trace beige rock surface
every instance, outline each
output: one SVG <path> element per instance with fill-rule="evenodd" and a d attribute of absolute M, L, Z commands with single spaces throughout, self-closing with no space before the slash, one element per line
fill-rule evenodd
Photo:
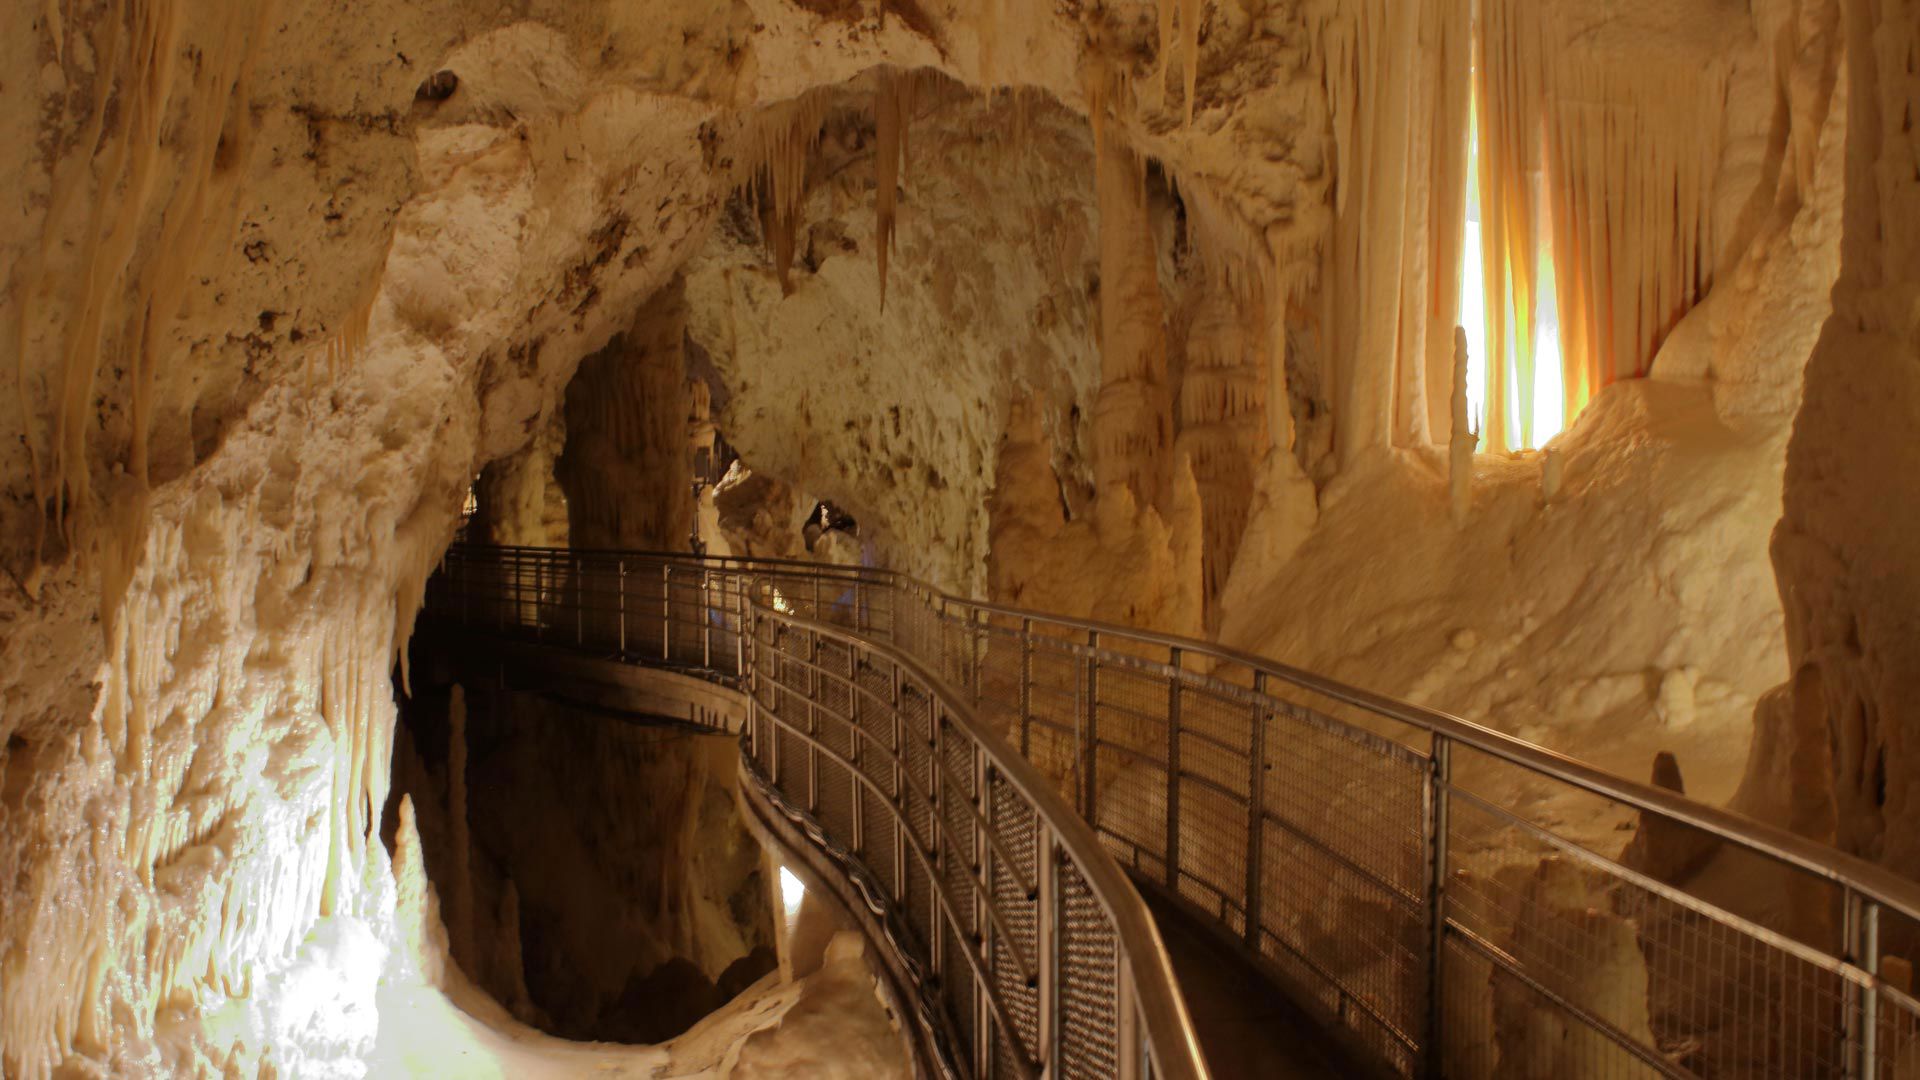
<path fill-rule="evenodd" d="M 1581 38 L 1583 71 L 1696 64 L 1725 86 L 1718 159 L 1678 259 L 1713 289 L 1644 361 L 1655 377 L 1606 390 L 1556 446 L 1565 465 L 1548 501 L 1538 458 L 1479 457 L 1470 511 L 1454 521 L 1439 430 L 1444 305 L 1422 223 L 1443 199 L 1402 179 L 1421 146 L 1391 118 L 1446 115 L 1430 96 L 1375 102 L 1393 55 L 1351 51 L 1374 0 L 1180 4 L 952 0 L 886 5 L 763 0 L 483 5 L 457 0 L 351 9 L 323 0 L 212 6 L 75 0 L 23 7 L 0 42 L 0 189 L 18 193 L 0 212 L 0 889 L 0 1071 L 359 1073 L 389 1030 L 375 992 L 383 951 L 426 932 L 392 913 L 420 884 L 395 877 L 377 833 L 395 730 L 390 675 L 473 479 L 550 430 L 570 379 L 678 273 L 686 274 L 687 330 L 732 391 L 719 426 L 804 511 L 819 497 L 846 506 L 885 561 L 949 588 L 1221 638 L 1638 771 L 1656 749 L 1675 749 L 1696 795 L 1729 795 L 1764 691 L 1771 688 L 1742 806 L 1832 831 L 1844 847 L 1920 874 L 1910 818 L 1916 785 L 1915 357 L 1920 354 L 1911 0 L 1619 0 Z M 907 121 L 884 314 L 879 307 L 875 67 L 938 69 Z M 784 990 L 761 999 L 787 1030 L 822 1029 L 832 1010 Z M 821 1043 L 763 1046 L 727 1068 L 798 1068 Z M 512 536 L 532 537 L 532 495 L 512 494 Z M 1627 93 L 1654 120 L 1697 102 Z M 1561 23 L 1593 14 L 1585 0 L 1554 0 Z M 767 240 L 794 246 L 784 288 Z M 1412 50 L 1418 21 L 1400 18 L 1389 41 Z M 1100 229 L 1127 203 L 1129 243 Z M 1831 800 L 1787 788 L 1824 774 Z M 771 230 L 747 191 L 775 201 Z"/>

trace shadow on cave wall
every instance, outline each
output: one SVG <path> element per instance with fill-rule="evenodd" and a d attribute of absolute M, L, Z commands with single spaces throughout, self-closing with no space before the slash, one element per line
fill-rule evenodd
<path fill-rule="evenodd" d="M 731 737 L 569 705 L 537 694 L 484 688 L 460 688 L 462 721 L 452 718 L 455 689 L 415 665 L 413 696 L 400 695 L 401 722 L 394 753 L 394 783 L 386 817 L 389 843 L 401 795 L 414 800 L 426 867 L 440 902 L 454 958 L 469 977 L 524 1022 L 556 1036 L 577 1040 L 654 1044 L 677 1035 L 776 968 L 771 896 L 761 849 L 740 818 L 734 787 L 739 750 Z M 464 743 L 466 789 L 451 782 Z M 464 835 L 454 816 L 465 805 Z"/>

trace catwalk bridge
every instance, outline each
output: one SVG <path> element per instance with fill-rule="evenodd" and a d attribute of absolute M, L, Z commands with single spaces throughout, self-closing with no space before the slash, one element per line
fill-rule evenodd
<path fill-rule="evenodd" d="M 742 791 L 749 810 L 799 846 L 863 923 L 909 1012 L 922 1060 L 952 1077 L 1236 1078 L 1246 1073 L 1208 1034 L 1232 1003 L 1217 984 L 1236 963 L 1285 996 L 1307 1021 L 1301 1060 L 1328 1061 L 1310 1042 L 1337 1046 L 1340 1073 L 1416 1077 L 1920 1077 L 1920 1014 L 1905 966 L 1920 938 L 1920 888 L 1879 868 L 1781 830 L 1598 770 L 1483 727 L 1200 642 L 955 598 L 893 572 L 798 563 L 621 552 L 455 546 L 429 586 L 422 629 L 465 646 L 511 648 L 523 663 L 596 664 L 669 673 L 695 689 L 690 717 L 740 734 Z M 1743 903 L 1689 881 L 1709 864 L 1780 899 L 1763 907 L 1797 913 L 1770 926 L 1721 906 Z M 1179 959 L 1195 926 L 1228 961 L 1205 972 Z M 1620 854 L 1636 828 L 1641 857 Z"/>

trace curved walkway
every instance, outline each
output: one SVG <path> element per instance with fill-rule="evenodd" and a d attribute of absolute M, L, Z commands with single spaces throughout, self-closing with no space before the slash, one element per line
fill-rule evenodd
<path fill-rule="evenodd" d="M 858 569 L 610 552 L 456 548 L 429 589 L 427 617 L 467 628 L 707 674 L 749 695 L 742 768 L 840 864 L 887 923 L 922 989 L 924 1037 L 974 1075 L 1204 1076 L 1193 1023 L 1171 986 L 1170 949 L 1113 861 L 1179 903 L 1377 1071 L 1402 1074 L 1873 1076 L 1920 1055 L 1920 1002 L 1881 970 L 1882 944 L 1920 942 L 1920 888 L 1879 868 L 1759 823 L 1597 770 L 1485 728 L 1209 644 L 948 597 L 901 575 Z M 1703 861 L 1747 860 L 1814 909 L 1844 912 L 1842 941 L 1764 926 L 1683 887 Z M 1560 811 L 1581 799 L 1638 831 L 1599 836 Z"/>

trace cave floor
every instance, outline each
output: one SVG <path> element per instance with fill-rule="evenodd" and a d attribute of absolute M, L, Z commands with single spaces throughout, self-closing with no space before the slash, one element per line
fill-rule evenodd
<path fill-rule="evenodd" d="M 1301 1080 L 1362 1075 L 1336 1048 L 1326 1034 L 1259 971 L 1192 918 L 1148 890 L 1142 890 L 1171 958 L 1212 1076 L 1224 1080 Z"/>

